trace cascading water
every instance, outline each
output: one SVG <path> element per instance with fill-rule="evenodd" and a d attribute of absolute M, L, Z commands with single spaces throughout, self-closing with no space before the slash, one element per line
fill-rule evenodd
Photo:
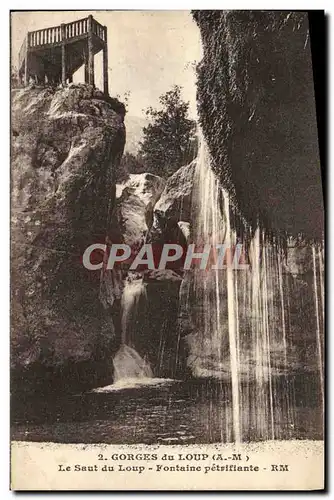
<path fill-rule="evenodd" d="M 131 380 L 140 380 L 153 377 L 152 371 L 148 362 L 143 359 L 137 352 L 136 350 L 132 348 L 127 345 L 123 344 L 118 351 L 115 356 L 113 361 L 114 367 L 114 379 L 115 383 L 119 383 L 120 381 Z"/>
<path fill-rule="evenodd" d="M 317 260 L 317 250 L 313 245 L 312 250 L 313 278 L 314 280 L 314 295 L 316 318 L 316 328 L 317 350 L 317 354 L 319 366 L 320 379 L 321 395 L 323 405 L 324 403 L 324 390 L 323 367 L 323 337 L 322 333 L 324 325 L 320 323 L 323 322 L 323 316 L 320 315 L 320 308 L 321 306 L 324 312 L 324 293 L 322 275 L 322 266 L 323 268 L 321 252 L 322 251 L 318 250 L 318 263 Z M 319 284 L 321 293 L 320 297 L 322 302 L 320 307 L 319 304 Z"/>
<path fill-rule="evenodd" d="M 232 418 L 225 416 L 227 420 L 233 420 L 233 433 L 235 441 L 240 441 L 241 429 L 239 390 L 240 383 L 239 376 L 240 357 L 239 346 L 239 330 L 237 310 L 238 302 L 235 297 L 236 287 L 234 273 L 231 267 L 224 269 L 201 269 L 197 266 L 188 273 L 181 288 L 181 315 L 190 315 L 194 331 L 188 338 L 190 348 L 189 365 L 195 376 L 204 377 L 211 374 L 222 378 L 231 376 L 232 392 Z M 236 242 L 236 237 L 230 226 L 229 209 L 229 199 L 226 193 L 222 191 L 213 172 L 210 167 L 209 156 L 202 140 L 198 157 L 194 181 L 192 207 L 192 238 L 197 248 L 204 247 L 209 244 L 213 247 L 225 243 L 230 249 Z M 213 254 L 208 264 L 211 268 Z M 221 211 L 222 202 L 224 207 Z"/>
<path fill-rule="evenodd" d="M 142 278 L 132 279 L 129 277 L 125 282 L 121 300 L 121 313 L 122 343 L 131 345 L 135 340 L 135 334 L 134 329 L 137 317 L 137 312 L 141 298 L 146 299 L 146 289 Z"/>
<path fill-rule="evenodd" d="M 123 382 L 130 381 L 138 381 L 154 377 L 149 363 L 138 354 L 134 347 L 137 332 L 136 327 L 137 314 L 141 299 L 146 299 L 146 290 L 142 278 L 138 279 L 134 279 L 128 278 L 125 283 L 121 300 L 121 308 L 122 316 L 121 320 L 122 334 L 122 344 L 115 356 L 113 360 L 114 368 L 114 383 L 119 385 Z"/>
<path fill-rule="evenodd" d="M 291 374 L 297 372 L 301 364 L 295 344 L 302 341 L 293 337 L 301 334 L 297 329 L 303 318 L 304 290 L 312 285 L 294 278 L 286 268 L 286 258 L 278 242 L 267 239 L 265 232 L 257 228 L 252 234 L 248 248 L 249 268 L 238 270 L 227 264 L 226 269 L 210 269 L 215 258 L 211 253 L 206 270 L 200 269 L 198 265 L 186 272 L 180 291 L 180 325 L 185 317 L 191 326 L 191 332 L 187 337 L 189 349 L 188 365 L 195 377 L 217 378 L 222 381 L 221 430 L 222 440 L 237 442 L 250 439 L 283 439 L 292 434 L 295 426 L 295 388 Z M 202 139 L 194 180 L 192 207 L 191 239 L 197 248 L 225 244 L 227 248 L 235 248 L 237 238 L 230 222 L 231 207 L 229 197 L 219 184 L 210 166 L 210 158 Z M 309 369 L 318 371 L 323 392 L 322 360 L 323 340 L 323 318 L 321 314 L 324 298 L 322 253 L 313 246 L 313 276 L 314 316 L 309 319 L 314 331 L 313 338 L 318 354 L 318 366 Z M 231 255 L 226 264 L 232 262 Z"/>

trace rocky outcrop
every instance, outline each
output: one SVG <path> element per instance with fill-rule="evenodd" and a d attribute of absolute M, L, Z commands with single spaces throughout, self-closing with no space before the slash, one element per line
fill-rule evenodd
<path fill-rule="evenodd" d="M 322 239 L 324 230 L 321 176 L 319 158 L 311 56 L 307 12 L 253 11 L 212 11 L 202 10 L 193 12 L 195 19 L 200 29 L 204 56 L 198 67 L 198 106 L 201 126 L 211 154 L 216 172 L 229 192 L 234 194 L 234 199 L 244 217 L 254 226 L 259 218 L 264 227 L 275 232 L 283 231 L 293 235 L 301 233 L 310 238 Z"/>
<path fill-rule="evenodd" d="M 132 247 L 140 247 L 144 242 L 145 237 L 152 224 L 153 218 L 153 209 L 163 190 L 165 185 L 165 180 L 158 176 L 148 173 L 141 174 L 130 174 L 129 178 L 119 187 L 119 191 L 120 195 L 117 199 L 115 207 L 114 216 L 120 229 L 122 236 L 122 241 Z"/>
<path fill-rule="evenodd" d="M 125 142 L 124 105 L 111 98 L 105 100 L 100 92 L 87 85 L 72 85 L 63 89 L 29 88 L 13 91 L 12 98 L 12 233 L 11 255 L 12 259 L 12 348 L 13 388 L 23 390 L 32 386 L 35 390 L 74 390 L 79 387 L 95 386 L 103 380 L 109 380 L 112 373 L 111 353 L 115 347 L 113 321 L 106 313 L 99 299 L 100 273 L 86 270 L 82 264 L 83 251 L 92 243 L 104 241 L 108 225 L 109 212 L 115 192 L 113 173 L 121 158 Z"/>
<path fill-rule="evenodd" d="M 167 242 L 185 244 L 186 242 L 188 233 L 185 226 L 191 222 L 191 201 L 193 185 L 193 179 L 196 166 L 196 159 L 188 165 L 182 167 L 173 174 L 168 180 L 159 200 L 154 207 L 153 216 L 153 222 L 149 236 L 149 241 L 162 243 Z"/>

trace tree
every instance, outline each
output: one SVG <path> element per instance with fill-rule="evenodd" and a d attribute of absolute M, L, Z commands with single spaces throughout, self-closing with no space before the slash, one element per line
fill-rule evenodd
<path fill-rule="evenodd" d="M 195 122 L 188 118 L 189 102 L 184 102 L 181 97 L 181 88 L 175 85 L 171 90 L 162 95 L 159 100 L 162 109 L 147 108 L 146 115 L 150 122 L 143 130 L 143 139 L 140 144 L 139 155 L 144 165 L 146 171 L 162 176 L 166 177 L 170 175 L 183 165 L 187 164 L 195 157 L 196 151 Z"/>
<path fill-rule="evenodd" d="M 121 94 L 116 94 L 116 99 L 117 99 L 124 104 L 124 106 L 127 113 L 128 110 L 131 96 L 131 92 L 132 91 L 128 90 L 124 92 L 123 96 L 119 95 Z"/>

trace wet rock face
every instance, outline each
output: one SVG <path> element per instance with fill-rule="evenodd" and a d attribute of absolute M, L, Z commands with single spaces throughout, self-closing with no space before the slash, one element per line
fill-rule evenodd
<path fill-rule="evenodd" d="M 313 274 L 313 262 L 312 247 L 309 245 L 303 243 L 299 244 L 294 241 L 287 245 L 286 263 L 285 267 L 285 271 L 295 277 L 305 278 L 306 275 Z"/>
<path fill-rule="evenodd" d="M 143 280 L 145 288 L 145 295 L 139 304 L 136 322 L 136 334 L 134 340 L 135 347 L 141 356 L 146 356 L 149 362 L 155 377 L 176 378 L 181 378 L 185 376 L 187 368 L 186 364 L 187 346 L 180 338 L 180 332 L 178 320 L 179 292 L 182 277 L 171 269 L 163 270 L 148 270 L 143 273 Z"/>
<path fill-rule="evenodd" d="M 115 190 L 113 175 L 123 152 L 125 137 L 121 102 L 115 112 L 115 102 L 103 100 L 99 92 L 86 85 L 74 85 L 60 90 L 30 88 L 14 91 L 12 97 L 12 288 L 12 364 L 15 378 L 23 379 L 14 385 L 22 389 L 30 384 L 37 390 L 40 385 L 52 390 L 52 384 L 63 386 L 65 390 L 95 385 L 112 373 L 110 353 L 114 350 L 114 328 L 112 320 L 106 313 L 99 299 L 99 287 L 100 273 L 86 270 L 82 264 L 83 251 L 92 243 L 104 241 L 108 222 L 108 214 Z"/>
<path fill-rule="evenodd" d="M 321 238 L 323 233 L 323 208 L 312 70 L 307 14 L 301 12 L 237 11 L 194 11 L 194 17 L 200 29 L 204 55 L 198 67 L 198 99 L 200 122 L 214 162 L 214 168 L 224 184 L 234 196 L 241 211 L 252 225 L 259 218 L 266 228 L 295 235 L 300 232 L 311 238 L 316 237 Z"/>

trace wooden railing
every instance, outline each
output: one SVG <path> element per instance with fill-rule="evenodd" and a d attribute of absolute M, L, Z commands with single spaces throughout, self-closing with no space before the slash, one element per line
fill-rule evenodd
<path fill-rule="evenodd" d="M 104 26 L 103 26 L 94 19 L 92 19 L 92 30 L 95 35 L 104 41 L 106 41 L 106 31 Z"/>
<path fill-rule="evenodd" d="M 58 43 L 61 41 L 61 30 L 60 26 L 56 27 L 53 27 L 28 33 L 27 37 L 28 39 L 28 48 L 43 45 Z"/>
<path fill-rule="evenodd" d="M 52 27 L 31 32 L 28 33 L 21 47 L 19 54 L 19 67 L 21 67 L 25 57 L 26 48 L 32 48 L 36 47 L 56 44 L 66 40 L 82 36 L 88 34 L 90 27 L 90 21 L 91 23 L 91 31 L 99 38 L 104 41 L 106 41 L 106 31 L 104 26 L 103 26 L 91 17 L 88 17 L 83 19 L 59 26 Z"/>
<path fill-rule="evenodd" d="M 88 18 L 86 18 L 81 20 L 66 24 L 65 27 L 65 38 L 68 39 L 75 37 L 77 37 L 88 33 Z"/>

